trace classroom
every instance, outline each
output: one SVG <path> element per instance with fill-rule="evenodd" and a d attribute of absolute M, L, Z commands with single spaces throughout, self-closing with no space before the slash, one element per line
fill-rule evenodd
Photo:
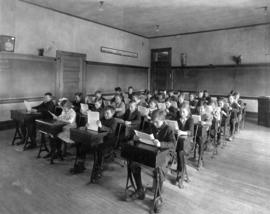
<path fill-rule="evenodd" d="M 0 214 L 144 214 L 148 213 L 177 214 L 187 213 L 192 214 L 270 214 L 270 208 L 270 0 L 102 0 L 0 0 Z"/>

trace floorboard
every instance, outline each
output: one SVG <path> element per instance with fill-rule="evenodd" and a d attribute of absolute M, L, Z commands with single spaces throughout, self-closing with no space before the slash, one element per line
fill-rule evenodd
<path fill-rule="evenodd" d="M 65 214 L 69 213 L 84 214 L 90 213 L 101 214 L 111 213 L 120 214 L 132 213 L 130 214 L 148 213 L 151 196 L 147 197 L 145 201 L 137 201 L 133 203 L 128 203 L 122 200 L 123 196 L 126 177 L 126 169 L 115 163 L 106 164 L 105 176 L 96 184 L 88 184 L 92 160 L 88 159 L 86 172 L 79 175 L 70 175 L 68 171 L 73 166 L 72 157 L 62 162 L 58 161 L 55 165 L 50 165 L 46 159 L 36 159 L 37 150 L 23 152 L 20 147 L 10 145 L 14 130 L 0 131 L 0 214 Z M 211 154 L 206 152 L 205 157 L 205 165 L 199 172 L 189 163 L 188 170 L 192 183 L 185 183 L 185 188 L 180 190 L 172 182 L 172 175 L 166 180 L 164 196 L 165 202 L 163 213 L 216 214 L 225 214 L 240 213 L 251 214 L 255 213 L 270 214 L 270 129 L 257 125 L 252 121 L 246 122 L 246 128 L 239 133 L 233 142 L 229 142 L 224 149 L 219 149 L 219 154 L 211 160 Z M 148 174 L 144 171 L 145 185 L 151 186 L 151 180 Z"/>

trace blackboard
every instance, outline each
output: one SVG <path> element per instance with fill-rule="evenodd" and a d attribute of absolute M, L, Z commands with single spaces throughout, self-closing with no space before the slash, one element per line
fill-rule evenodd
<path fill-rule="evenodd" d="M 231 66 L 217 67 L 191 68 L 173 68 L 174 82 L 174 89 L 181 90 L 197 91 L 206 89 L 212 94 L 226 95 L 232 90 L 236 90 L 240 92 L 242 96 L 251 97 L 267 96 L 270 95 L 270 65 L 252 65 L 250 66 Z"/>
<path fill-rule="evenodd" d="M 86 77 L 86 92 L 89 94 L 93 93 L 97 90 L 101 90 L 105 92 L 110 92 L 114 91 L 114 88 L 118 86 L 122 88 L 122 90 L 127 90 L 128 86 L 133 86 L 137 90 L 143 90 L 147 88 L 148 79 L 148 69 L 143 67 L 139 67 L 123 66 L 100 64 L 87 64 Z"/>
<path fill-rule="evenodd" d="M 14 57 L 9 59 L 5 57 L 4 59 L 0 57 L 0 99 L 8 99 L 41 97 L 46 92 L 50 92 L 55 93 L 56 79 L 56 62 L 53 60 L 36 60 L 35 56 L 26 58 L 22 59 Z"/>

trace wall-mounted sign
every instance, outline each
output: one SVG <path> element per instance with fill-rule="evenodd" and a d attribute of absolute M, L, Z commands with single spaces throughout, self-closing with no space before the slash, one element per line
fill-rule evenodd
<path fill-rule="evenodd" d="M 101 52 L 106 53 L 117 55 L 122 56 L 129 57 L 138 58 L 138 53 L 134 52 L 127 51 L 115 49 L 106 47 L 101 47 Z"/>

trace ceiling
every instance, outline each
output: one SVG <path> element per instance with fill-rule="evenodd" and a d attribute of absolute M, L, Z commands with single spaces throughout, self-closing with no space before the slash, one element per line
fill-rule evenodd
<path fill-rule="evenodd" d="M 31 3 L 79 17 L 140 35 L 147 37 L 155 37 L 159 36 L 180 34 L 194 32 L 251 25 L 270 22 L 270 0 L 104 0 L 103 11 L 99 11 L 99 0 L 22 0 L 22 1 Z M 159 31 L 156 31 L 156 25 L 159 25 Z M 269 7 L 265 12 L 264 8 L 265 6 Z"/>

